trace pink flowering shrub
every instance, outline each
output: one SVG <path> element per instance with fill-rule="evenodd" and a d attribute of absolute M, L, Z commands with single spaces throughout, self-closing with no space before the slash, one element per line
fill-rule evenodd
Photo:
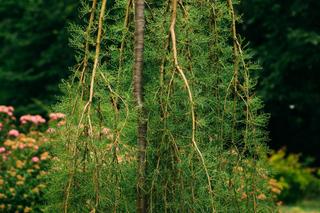
<path fill-rule="evenodd" d="M 8 133 L 8 136 L 18 137 L 20 133 L 19 132 L 19 131 L 15 129 L 11 129 Z"/>
<path fill-rule="evenodd" d="M 5 106 L 1 105 L 0 108 L 0 143 L 5 140 L 8 136 L 11 137 L 18 137 L 20 133 L 24 133 L 25 134 L 31 131 L 43 131 L 48 128 L 47 127 L 46 119 L 44 118 L 40 115 L 29 115 L 31 114 L 21 116 L 19 120 L 18 121 L 14 115 L 14 108 L 11 106 Z M 60 114 L 62 113 L 57 113 Z"/>
<path fill-rule="evenodd" d="M 42 131 L 47 128 L 46 121 L 47 120 L 40 115 L 32 115 L 28 114 L 20 117 L 20 128 L 25 132 L 29 132 L 34 130 L 38 130 Z"/>
<path fill-rule="evenodd" d="M 36 125 L 42 124 L 46 122 L 46 120 L 42 117 L 39 115 L 33 115 L 27 114 L 29 115 L 24 115 L 20 117 L 20 120 L 21 124 L 25 124 L 30 123 Z"/>
<path fill-rule="evenodd" d="M 1 105 L 0 108 L 0 113 L 2 113 L 7 114 L 7 115 L 12 117 L 13 116 L 14 108 L 11 106 L 5 106 Z"/>
<path fill-rule="evenodd" d="M 59 126 L 57 127 L 65 125 L 65 114 L 61 113 L 50 113 L 49 116 L 50 119 L 49 122 L 51 126 Z"/>
<path fill-rule="evenodd" d="M 44 203 L 43 193 L 46 187 L 44 179 L 46 176 L 50 160 L 49 148 L 47 134 L 54 132 L 57 127 L 58 123 L 64 122 L 65 116 L 61 113 L 51 113 L 49 116 L 49 122 L 46 122 L 45 118 L 39 115 L 22 115 L 18 121 L 14 116 L 14 107 L 0 106 L 0 212 L 41 212 L 38 206 Z M 54 126 L 48 128 L 49 124 Z"/>
<path fill-rule="evenodd" d="M 43 202 L 42 195 L 46 186 L 43 180 L 46 174 L 46 170 L 49 164 L 50 155 L 45 144 L 47 140 L 43 133 L 37 132 L 32 132 L 27 135 L 21 134 L 15 138 L 5 140 L 0 148 L 0 212 L 16 212 L 14 211 L 23 212 L 38 212 L 36 205 Z"/>

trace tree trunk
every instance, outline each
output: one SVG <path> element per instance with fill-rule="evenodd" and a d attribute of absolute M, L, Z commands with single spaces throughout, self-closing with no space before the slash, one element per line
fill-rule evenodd
<path fill-rule="evenodd" d="M 144 14 L 144 0 L 135 0 L 135 52 L 134 75 L 134 94 L 138 111 L 138 166 L 137 192 L 137 213 L 145 213 L 147 208 L 145 196 L 144 191 L 145 181 L 146 159 L 146 143 L 147 123 L 145 115 L 146 115 L 143 103 L 143 84 L 142 80 L 143 76 L 143 62 L 144 40 L 144 29 L 145 25 Z"/>

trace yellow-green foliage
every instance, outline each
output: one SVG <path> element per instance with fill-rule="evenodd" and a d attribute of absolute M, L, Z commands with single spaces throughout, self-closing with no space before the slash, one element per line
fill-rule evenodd
<path fill-rule="evenodd" d="M 269 159 L 269 163 L 273 170 L 276 178 L 282 186 L 282 192 L 277 198 L 287 203 L 295 202 L 304 198 L 312 196 L 316 196 L 320 191 L 320 179 L 316 177 L 316 169 L 310 168 L 302 164 L 300 160 L 300 155 L 296 154 L 287 154 L 285 149 L 281 149 L 278 151 L 273 153 Z"/>

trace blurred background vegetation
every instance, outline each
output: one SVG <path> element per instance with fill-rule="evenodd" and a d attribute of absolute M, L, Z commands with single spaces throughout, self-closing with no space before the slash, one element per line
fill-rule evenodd
<path fill-rule="evenodd" d="M 2 0 L 0 3 L 0 90 L 0 103 L 6 105 L 11 105 L 16 107 L 18 114 L 31 113 L 44 113 L 46 106 L 55 102 L 55 96 L 59 94 L 58 83 L 68 75 L 68 66 L 72 66 L 73 62 L 73 55 L 72 50 L 68 45 L 68 33 L 66 27 L 68 20 L 76 20 L 76 12 L 78 5 L 78 0 L 28 0 L 24 1 L 8 0 Z"/>
<path fill-rule="evenodd" d="M 262 96 L 266 105 L 265 110 L 271 114 L 270 127 L 271 147 L 277 149 L 286 145 L 289 152 L 300 152 L 304 153 L 304 157 L 310 156 L 316 160 L 318 166 L 320 163 L 320 157 L 319 153 L 320 145 L 320 127 L 319 123 L 320 119 L 320 54 L 320 0 L 243 0 L 241 6 L 240 11 L 243 15 L 242 35 L 250 42 L 250 47 L 254 49 L 257 57 L 261 63 L 263 70 L 260 85 L 258 91 Z"/>
<path fill-rule="evenodd" d="M 287 154 L 283 151 L 274 153 L 270 162 L 277 170 L 278 178 L 285 177 L 287 182 L 283 182 L 284 192 L 289 182 L 297 188 L 291 187 L 291 191 L 298 192 L 307 188 L 306 183 L 315 184 L 310 174 L 317 175 L 315 170 L 303 168 L 302 161 L 313 167 L 320 165 L 320 74 L 319 70 L 320 66 L 320 0 L 242 0 L 237 9 L 239 13 L 244 14 L 239 28 L 243 37 L 255 54 L 255 58 L 259 61 L 263 68 L 257 93 L 261 95 L 266 105 L 264 110 L 271 114 L 269 126 L 270 136 L 269 146 L 276 151 L 285 146 L 288 153 L 301 153 L 303 155 Z M 9 0 L 1 0 L 0 8 L 0 105 L 11 105 L 15 107 L 17 115 L 38 113 L 45 114 L 49 106 L 56 101 L 56 97 L 60 94 L 58 83 L 69 75 L 68 67 L 74 65 L 73 50 L 68 45 L 68 33 L 67 28 L 68 22 L 77 20 L 78 0 L 27 0 L 23 1 Z M 284 199 L 296 201 L 296 197 L 290 198 L 290 191 Z M 109 5 L 113 2 L 109 1 Z"/>

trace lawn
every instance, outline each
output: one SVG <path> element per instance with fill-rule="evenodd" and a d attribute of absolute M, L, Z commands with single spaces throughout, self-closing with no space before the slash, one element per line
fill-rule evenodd
<path fill-rule="evenodd" d="M 294 205 L 283 206 L 280 210 L 281 213 L 320 213 L 320 199 L 316 200 L 305 200 Z"/>

